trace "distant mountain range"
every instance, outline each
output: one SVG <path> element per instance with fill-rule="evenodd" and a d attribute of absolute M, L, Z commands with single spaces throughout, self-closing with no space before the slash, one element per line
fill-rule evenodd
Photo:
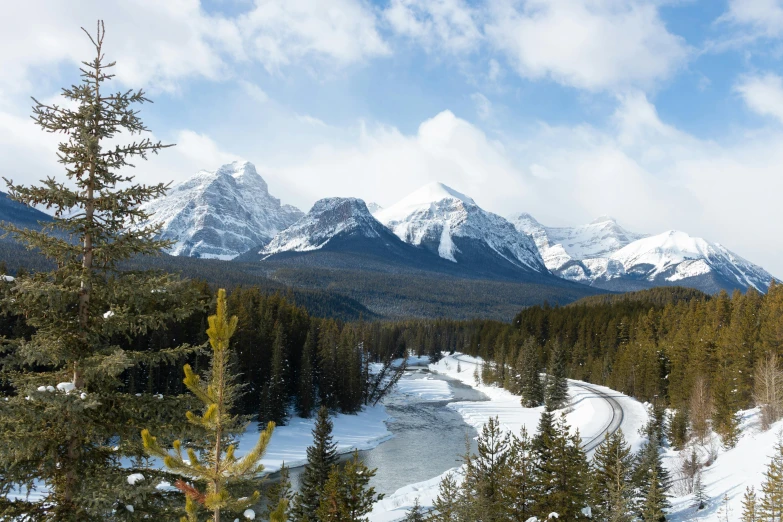
<path fill-rule="evenodd" d="M 438 182 L 426 185 L 388 208 L 354 198 L 328 198 L 317 201 L 306 214 L 270 195 L 266 183 L 250 162 L 233 162 L 213 171 L 202 171 L 172 188 L 166 196 L 146 204 L 146 210 L 154 214 L 151 222 L 163 224 L 162 237 L 175 241 L 171 256 L 236 261 L 226 265 L 286 285 L 341 292 L 360 300 L 382 315 L 389 311 L 395 288 L 407 287 L 397 298 L 414 299 L 426 286 L 437 287 L 437 299 L 452 300 L 446 307 L 460 307 L 458 295 L 476 295 L 496 282 L 514 283 L 513 292 L 503 296 L 503 315 L 513 307 L 547 300 L 563 303 L 605 291 L 627 291 L 659 286 L 686 286 L 710 293 L 754 288 L 765 293 L 773 275 L 720 245 L 675 230 L 654 235 L 629 232 L 610 217 L 600 217 L 588 225 L 556 228 L 544 226 L 526 212 L 505 218 L 479 207 L 472 198 Z M 0 199 L 0 218 L 27 227 L 52 217 L 14 202 L 3 195 Z M 419 310 L 439 310 L 442 303 L 419 303 L 393 312 L 402 315 L 433 315 Z M 491 296 L 481 296 L 488 299 L 482 306 L 492 309 Z M 475 281 L 466 288 L 458 281 Z"/>

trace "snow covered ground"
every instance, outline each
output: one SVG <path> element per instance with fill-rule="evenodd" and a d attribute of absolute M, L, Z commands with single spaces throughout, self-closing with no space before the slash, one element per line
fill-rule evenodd
<path fill-rule="evenodd" d="M 455 402 L 448 405 L 462 415 L 463 419 L 478 430 L 492 417 L 498 416 L 502 429 L 518 435 L 523 425 L 531 435 L 536 431 L 542 408 L 522 408 L 519 397 L 501 388 L 477 383 L 473 373 L 481 359 L 458 354 L 447 356 L 437 363 L 429 366 L 430 370 L 454 378 L 484 393 L 491 400 L 483 402 Z M 571 385 L 572 411 L 566 413 L 566 419 L 573 430 L 578 429 L 584 440 L 592 439 L 604 430 L 611 415 L 611 409 L 602 398 L 587 390 Z M 417 498 L 424 509 L 431 507 L 436 496 L 442 476 L 404 487 L 377 503 L 369 517 L 371 522 L 389 522 L 401 520 Z M 625 415 L 621 427 L 629 442 L 636 449 L 644 442 L 639 433 L 640 429 L 647 421 L 647 412 L 644 406 L 637 401 L 607 388 L 596 387 L 611 394 L 622 405 Z M 460 471 L 456 467 L 453 472 Z"/>
<path fill-rule="evenodd" d="M 330 417 L 334 425 L 333 436 L 340 453 L 348 453 L 354 450 L 368 450 L 389 439 L 393 435 L 387 430 L 386 423 L 390 418 L 382 404 L 372 407 L 367 407 L 361 412 L 355 415 L 338 414 Z M 277 426 L 262 463 L 267 471 L 278 471 L 284 461 L 289 467 L 295 467 L 306 463 L 306 448 L 312 444 L 312 432 L 315 422 L 315 418 L 307 419 L 293 417 L 287 426 Z M 252 448 L 258 438 L 258 424 L 252 424 L 241 438 L 238 449 L 238 454 L 243 455 Z"/>
<path fill-rule="evenodd" d="M 742 513 L 742 498 L 747 486 L 755 487 L 758 498 L 766 469 L 776 444 L 783 434 L 783 421 L 776 423 L 768 431 L 761 431 L 758 408 L 742 412 L 741 437 L 735 448 L 727 451 L 722 448 L 717 436 L 696 448 L 703 463 L 711 452 L 717 457 L 713 463 L 702 470 L 702 480 L 710 500 L 704 510 L 698 511 L 693 507 L 693 494 L 671 498 L 672 508 L 669 520 L 677 522 L 694 520 L 713 522 L 740 522 Z M 692 449 L 688 448 L 682 452 L 669 450 L 664 457 L 664 463 L 675 480 L 675 493 L 677 490 L 679 460 L 682 453 L 689 454 Z M 728 503 L 724 505 L 723 496 L 728 495 Z"/>

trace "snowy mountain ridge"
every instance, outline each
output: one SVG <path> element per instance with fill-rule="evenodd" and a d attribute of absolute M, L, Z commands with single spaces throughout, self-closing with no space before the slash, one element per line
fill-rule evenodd
<path fill-rule="evenodd" d="M 321 249 L 331 240 L 341 234 L 355 233 L 364 237 L 381 237 L 382 233 L 386 231 L 384 227 L 372 217 L 364 201 L 356 198 L 325 198 L 316 202 L 308 213 L 291 226 L 274 237 L 271 242 L 261 250 L 260 254 L 267 256 L 284 252 L 304 252 Z"/>
<path fill-rule="evenodd" d="M 376 213 L 375 217 L 404 242 L 427 249 L 443 258 L 456 263 L 469 256 L 477 256 L 480 249 L 482 255 L 493 253 L 520 269 L 544 274 L 549 273 L 535 244 L 527 235 L 518 232 L 510 222 L 503 218 L 480 208 L 473 199 L 441 183 L 431 183 L 414 192 L 397 203 Z"/>
<path fill-rule="evenodd" d="M 222 259 L 227 260 L 267 242 L 278 233 L 297 221 L 304 213 L 289 205 L 281 205 L 280 200 L 269 194 L 267 183 L 258 173 L 253 163 L 236 161 L 222 166 L 214 171 L 202 170 L 183 182 L 172 187 L 165 196 L 145 204 L 144 209 L 153 214 L 150 224 L 162 224 L 161 238 L 176 241 L 169 253 L 173 255 Z"/>
<path fill-rule="evenodd" d="M 719 287 L 747 289 L 751 287 L 765 293 L 773 277 L 767 271 L 719 245 L 680 231 L 669 231 L 655 235 L 639 234 L 625 230 L 611 217 L 603 216 L 586 225 L 570 228 L 545 227 L 527 213 L 514 215 L 511 220 L 520 232 L 524 232 L 533 238 L 548 268 L 556 275 L 573 281 L 609 289 L 620 289 L 658 284 L 687 284 L 690 280 L 695 286 L 708 290 Z"/>

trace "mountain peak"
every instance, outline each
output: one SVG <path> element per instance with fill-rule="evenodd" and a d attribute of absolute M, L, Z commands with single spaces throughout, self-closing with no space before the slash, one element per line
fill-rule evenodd
<path fill-rule="evenodd" d="M 319 250 L 336 237 L 351 234 L 370 238 L 379 237 L 384 233 L 389 233 L 384 226 L 373 218 L 363 200 L 355 198 L 333 197 L 316 201 L 310 211 L 298 221 L 275 236 L 270 243 L 266 245 L 260 253 L 266 256 L 287 252 L 302 252 Z"/>
<path fill-rule="evenodd" d="M 162 224 L 161 238 L 176 242 L 168 253 L 182 256 L 230 259 L 259 245 L 267 243 L 273 236 L 299 219 L 304 213 L 289 205 L 281 205 L 281 201 L 269 194 L 267 185 L 252 163 L 245 161 L 236 161 L 222 165 L 215 170 L 201 170 L 190 178 L 172 187 L 166 195 L 145 204 L 145 210 L 152 214 L 149 224 Z"/>
<path fill-rule="evenodd" d="M 402 200 L 407 201 L 421 203 L 431 203 L 440 201 L 446 199 L 457 199 L 468 204 L 476 204 L 473 199 L 440 182 L 432 182 L 422 187 Z"/>
<path fill-rule="evenodd" d="M 613 217 L 608 215 L 601 215 L 592 221 L 590 224 L 593 225 L 609 222 L 616 224 L 617 224 L 617 220 Z"/>

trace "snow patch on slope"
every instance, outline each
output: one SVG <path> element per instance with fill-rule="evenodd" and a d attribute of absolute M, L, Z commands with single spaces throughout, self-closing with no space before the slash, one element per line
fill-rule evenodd
<path fill-rule="evenodd" d="M 386 230 L 377 220 L 373 218 L 363 201 L 355 198 L 326 198 L 316 202 L 308 214 L 303 217 L 287 229 L 276 235 L 268 245 L 261 250 L 261 255 L 271 255 L 289 251 L 303 252 L 321 249 L 331 240 L 338 235 L 350 233 L 358 233 L 365 237 L 379 237 Z"/>
<path fill-rule="evenodd" d="M 187 180 L 171 188 L 165 196 L 145 204 L 142 208 L 152 215 L 148 224 L 162 224 L 161 237 L 176 242 L 168 253 L 177 255 L 228 260 L 252 248 L 269 241 L 275 234 L 289 226 L 303 215 L 301 211 L 289 205 L 281 205 L 280 200 L 269 194 L 267 185 L 252 163 L 238 161 L 222 166 L 214 171 L 202 170 Z"/>
<path fill-rule="evenodd" d="M 394 205 L 376 213 L 376 217 L 403 241 L 415 246 L 430 246 L 440 257 L 458 263 L 460 250 L 456 247 L 455 239 L 470 239 L 480 242 L 512 264 L 520 268 L 540 273 L 548 272 L 533 241 L 524 234 L 520 234 L 511 223 L 499 216 L 481 209 L 473 199 L 441 183 L 431 183 L 414 192 Z"/>

